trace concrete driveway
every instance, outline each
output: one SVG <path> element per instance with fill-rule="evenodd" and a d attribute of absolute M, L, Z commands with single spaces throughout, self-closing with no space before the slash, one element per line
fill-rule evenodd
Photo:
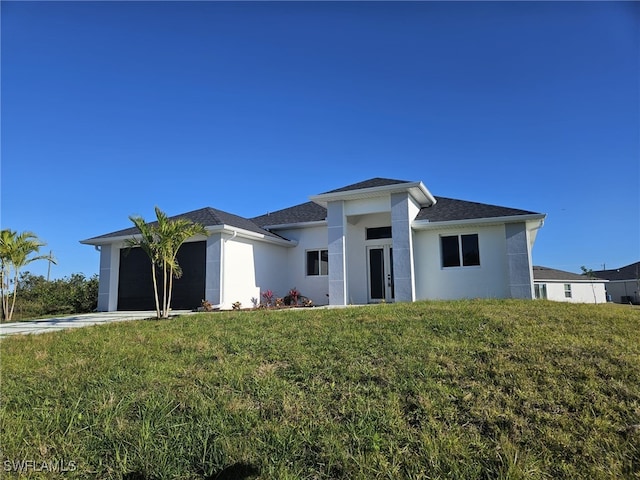
<path fill-rule="evenodd" d="M 155 318 L 155 311 L 147 311 L 125 312 L 119 311 L 117 312 L 100 312 L 60 317 L 23 322 L 4 323 L 0 324 L 0 337 L 11 335 L 24 334 L 35 334 L 102 324 L 125 321 L 151 318 Z M 172 311 L 172 315 L 182 315 L 192 312 L 186 311 Z"/>

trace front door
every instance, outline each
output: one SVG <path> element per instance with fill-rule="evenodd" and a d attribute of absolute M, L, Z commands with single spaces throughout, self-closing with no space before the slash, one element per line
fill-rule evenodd
<path fill-rule="evenodd" d="M 394 297 L 393 272 L 393 250 L 391 245 L 383 245 L 379 246 L 373 246 L 367 247 L 368 259 L 368 279 L 369 301 L 374 302 L 393 301 Z"/>

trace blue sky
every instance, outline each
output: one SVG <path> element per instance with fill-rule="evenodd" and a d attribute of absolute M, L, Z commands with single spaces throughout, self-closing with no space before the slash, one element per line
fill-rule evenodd
<path fill-rule="evenodd" d="M 1 2 L 1 228 L 35 231 L 57 258 L 51 277 L 97 273 L 99 253 L 78 241 L 130 226 L 128 215 L 139 214 L 151 221 L 155 204 L 171 215 L 208 206 L 249 217 L 308 201 L 308 196 L 374 177 L 423 181 L 434 195 L 520 208 L 548 214 L 533 250 L 534 264 L 571 271 L 619 267 L 640 260 L 640 3 L 632 2 L 237 2 Z M 31 264 L 32 273 L 46 274 L 47 264 Z"/>

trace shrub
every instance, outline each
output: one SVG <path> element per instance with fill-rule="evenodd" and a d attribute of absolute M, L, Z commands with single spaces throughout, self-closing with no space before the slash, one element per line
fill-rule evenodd
<path fill-rule="evenodd" d="M 294 287 L 289 291 L 288 295 L 284 297 L 284 301 L 285 305 L 295 306 L 298 305 L 298 300 L 301 295 L 299 291 Z"/>
<path fill-rule="evenodd" d="M 16 299 L 14 319 L 26 319 L 52 315 L 60 315 L 80 313 L 87 313 L 97 310 L 98 282 L 97 274 L 87 279 L 83 274 L 73 274 L 69 277 L 48 281 L 42 276 L 36 276 L 25 271 L 20 277 L 18 287 L 20 294 Z"/>
<path fill-rule="evenodd" d="M 274 293 L 270 290 L 268 290 L 262 293 L 262 297 L 264 298 L 266 306 L 273 306 L 274 298 Z"/>
<path fill-rule="evenodd" d="M 201 306 L 202 310 L 203 311 L 207 312 L 211 312 L 214 311 L 214 307 L 212 303 L 207 300 L 202 300 Z"/>

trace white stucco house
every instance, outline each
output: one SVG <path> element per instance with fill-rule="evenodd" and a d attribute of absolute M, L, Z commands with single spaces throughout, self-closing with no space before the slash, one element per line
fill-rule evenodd
<path fill-rule="evenodd" d="M 607 299 L 605 286 L 608 282 L 607 280 L 595 277 L 589 278 L 588 276 L 540 266 L 534 266 L 533 269 L 535 298 L 555 301 L 577 303 L 592 303 L 597 304 L 606 303 Z"/>
<path fill-rule="evenodd" d="M 248 307 L 268 289 L 283 297 L 293 286 L 317 305 L 341 305 L 426 299 L 491 298 L 534 298 L 534 285 L 531 251 L 546 215 L 524 210 L 434 196 L 422 182 L 375 178 L 313 196 L 307 202 L 253 218 L 245 218 L 209 207 L 179 215 L 205 225 L 211 236 L 191 239 L 180 248 L 179 257 L 184 276 L 176 282 L 172 306 L 176 309 L 198 307 L 204 298 L 223 309 L 230 309 L 234 301 Z M 102 311 L 153 309 L 149 262 L 142 251 L 125 249 L 125 241 L 138 233 L 135 227 L 97 236 L 81 242 L 100 249 L 100 275 L 98 309 Z"/>
<path fill-rule="evenodd" d="M 606 286 L 607 294 L 612 302 L 626 304 L 640 304 L 640 262 L 636 262 L 616 269 L 601 270 L 592 272 L 598 277 L 609 280 Z"/>

